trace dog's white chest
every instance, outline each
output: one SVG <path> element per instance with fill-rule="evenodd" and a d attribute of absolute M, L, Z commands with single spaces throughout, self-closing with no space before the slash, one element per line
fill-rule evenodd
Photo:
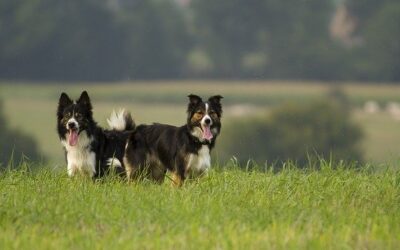
<path fill-rule="evenodd" d="M 84 131 L 79 136 L 78 144 L 74 146 L 70 146 L 67 141 L 61 141 L 67 153 L 67 161 L 68 175 L 73 176 L 77 173 L 82 173 L 83 175 L 87 175 L 91 177 L 95 174 L 96 170 L 95 171 L 96 155 L 94 152 L 90 150 L 90 144 L 93 139 L 88 137 Z"/>
<path fill-rule="evenodd" d="M 211 160 L 209 147 L 205 145 L 203 145 L 201 149 L 198 152 L 198 154 L 190 154 L 188 158 L 187 168 L 186 170 L 190 176 L 195 177 L 202 174 L 208 170 L 210 168 L 211 164 Z"/>

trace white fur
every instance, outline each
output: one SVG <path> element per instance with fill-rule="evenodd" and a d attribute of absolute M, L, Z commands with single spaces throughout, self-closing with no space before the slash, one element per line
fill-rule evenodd
<path fill-rule="evenodd" d="M 79 129 L 79 124 L 73 116 L 72 118 L 70 118 L 66 124 L 66 128 L 67 130 L 69 129 L 69 125 L 67 124 L 74 123 L 76 128 L 77 128 L 78 131 Z"/>
<path fill-rule="evenodd" d="M 81 173 L 85 175 L 89 175 L 91 178 L 96 172 L 95 166 L 96 164 L 96 156 L 94 152 L 90 150 L 90 145 L 93 140 L 93 138 L 87 136 L 86 131 L 82 131 L 79 136 L 77 145 L 71 147 L 66 140 L 60 140 L 65 149 L 67 154 L 67 163 L 68 175 L 72 177 L 77 173 Z"/>
<path fill-rule="evenodd" d="M 201 125 L 202 127 L 206 126 L 211 126 L 213 123 L 211 118 L 208 114 L 204 116 L 201 121 Z M 205 120 L 208 118 L 210 120 L 210 124 L 208 125 L 205 123 Z"/>
<path fill-rule="evenodd" d="M 107 160 L 107 164 L 109 167 L 120 168 L 122 167 L 122 163 L 116 158 L 110 158 Z"/>
<path fill-rule="evenodd" d="M 209 115 L 209 105 L 210 104 L 206 103 L 205 104 L 206 109 L 205 114 L 201 121 L 201 124 L 203 127 L 206 126 L 205 120 L 208 118 L 211 121 L 209 125 L 211 126 L 213 123 L 213 122 L 210 116 Z"/>
<path fill-rule="evenodd" d="M 111 114 L 110 118 L 107 119 L 107 122 L 110 128 L 119 131 L 121 131 L 125 130 L 126 126 L 126 122 L 125 119 L 126 113 L 124 109 L 122 109 L 118 111 L 118 114 L 114 109 L 113 112 Z"/>
<path fill-rule="evenodd" d="M 203 145 L 198 152 L 198 154 L 189 154 L 188 159 L 186 172 L 192 177 L 196 177 L 208 171 L 208 170 L 211 166 L 211 160 L 209 147 L 207 145 Z"/>
<path fill-rule="evenodd" d="M 191 131 L 191 135 L 192 135 L 198 139 L 198 140 L 202 142 L 203 141 L 204 141 L 203 137 L 202 134 L 203 136 L 203 131 L 198 127 L 194 127 Z"/>
<path fill-rule="evenodd" d="M 191 131 L 191 135 L 195 137 L 201 142 L 202 142 L 206 139 L 203 138 L 203 133 L 202 129 L 198 127 L 194 127 Z M 207 126 L 205 122 L 205 121 L 207 118 L 210 119 L 211 122 L 210 122 L 209 126 L 212 126 L 213 122 L 213 121 L 209 115 L 209 104 L 207 103 L 205 103 L 206 109 L 204 117 L 201 119 L 200 124 L 203 129 L 204 129 L 205 126 Z M 216 134 L 214 128 L 212 131 L 213 136 L 214 135 Z"/>

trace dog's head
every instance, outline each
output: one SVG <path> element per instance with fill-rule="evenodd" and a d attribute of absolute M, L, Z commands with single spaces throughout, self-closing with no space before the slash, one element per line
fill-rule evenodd
<path fill-rule="evenodd" d="M 88 130 L 91 130 L 95 124 L 92 113 L 92 106 L 87 92 L 83 91 L 79 99 L 75 102 L 69 98 L 68 94 L 62 93 L 60 97 L 57 112 L 57 123 L 59 135 L 61 140 L 67 140 L 70 146 L 75 146 L 78 142 L 80 134 L 84 131 L 88 134 L 90 134 Z"/>
<path fill-rule="evenodd" d="M 220 133 L 221 125 L 222 107 L 220 101 L 223 97 L 219 95 L 216 95 L 209 98 L 208 101 L 203 101 L 201 97 L 192 94 L 188 96 L 189 98 L 189 102 L 187 111 L 188 115 L 187 121 L 187 125 L 192 135 L 196 137 L 200 142 L 212 143 L 219 134 Z"/>

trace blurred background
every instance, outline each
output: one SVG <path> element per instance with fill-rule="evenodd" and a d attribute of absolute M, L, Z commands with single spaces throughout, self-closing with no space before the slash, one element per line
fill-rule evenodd
<path fill-rule="evenodd" d="M 224 115 L 222 134 L 217 143 L 214 159 L 224 165 L 234 156 L 244 166 L 250 158 L 260 164 L 275 164 L 290 159 L 304 167 L 313 157 L 376 164 L 374 165 L 398 163 L 400 147 L 400 2 L 396 0 L 225 0 L 67 0 L 0 0 L 0 163 L 4 168 L 12 158 L 17 163 L 22 157 L 45 162 L 52 167 L 65 166 L 63 152 L 57 137 L 55 113 L 59 95 L 63 90 L 76 99 L 82 90 L 88 90 L 93 102 L 95 119 L 105 127 L 107 115 L 114 109 L 124 107 L 130 110 L 138 123 L 160 122 L 183 125 L 188 93 L 195 93 L 206 97 L 216 94 L 223 94 Z"/>

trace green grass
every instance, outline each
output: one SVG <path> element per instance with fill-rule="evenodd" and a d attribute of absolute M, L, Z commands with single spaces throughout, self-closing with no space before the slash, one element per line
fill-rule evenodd
<path fill-rule="evenodd" d="M 21 170 L 0 173 L 0 249 L 227 249 L 400 249 L 400 172 L 388 170 L 377 173 L 367 170 L 334 169 L 323 163 L 321 171 L 286 169 L 278 173 L 245 172 L 235 169 L 213 171 L 198 182 L 187 183 L 180 189 L 172 188 L 168 180 L 162 185 L 147 183 L 130 184 L 111 178 L 98 182 L 77 178 L 71 180 L 64 174 L 43 170 L 36 173 L 28 173 Z"/>
<path fill-rule="evenodd" d="M 33 136 L 38 140 L 40 148 L 50 159 L 50 165 L 34 173 L 21 170 L 0 172 L 0 249 L 354 249 L 400 249 L 400 176 L 398 156 L 400 149 L 400 124 L 384 112 L 371 115 L 354 108 L 353 119 L 362 125 L 366 135 L 363 145 L 367 161 L 389 163 L 378 167 L 380 171 L 339 169 L 334 170 L 326 164 L 322 164 L 322 171 L 287 169 L 278 173 L 244 172 L 234 168 L 210 171 L 210 175 L 197 182 L 186 183 L 182 189 L 172 188 L 168 179 L 162 186 L 149 183 L 129 184 L 111 177 L 96 183 L 83 179 L 70 179 L 66 176 L 62 149 L 55 130 L 55 110 L 60 92 L 65 91 L 76 97 L 84 89 L 88 90 L 93 102 L 95 119 L 104 127 L 106 118 L 113 108 L 125 107 L 130 110 L 138 123 L 162 122 L 179 125 L 185 120 L 186 95 L 191 92 L 205 95 L 220 94 L 224 96 L 224 125 L 229 123 L 230 118 L 238 116 L 235 105 L 250 105 L 246 111 L 253 115 L 267 112 L 271 106 L 287 101 L 303 102 L 322 97 L 330 90 L 328 85 L 314 83 L 272 82 L 234 82 L 192 81 L 188 82 L 142 82 L 134 84 L 126 83 L 111 85 L 100 84 L 50 85 L 38 83 L 33 85 L 6 83 L 0 86 L 0 97 L 3 101 L 8 124 Z M 352 104 L 359 108 L 366 100 L 375 100 L 382 104 L 391 101 L 400 101 L 400 86 L 346 84 L 341 87 L 349 97 Z"/>

